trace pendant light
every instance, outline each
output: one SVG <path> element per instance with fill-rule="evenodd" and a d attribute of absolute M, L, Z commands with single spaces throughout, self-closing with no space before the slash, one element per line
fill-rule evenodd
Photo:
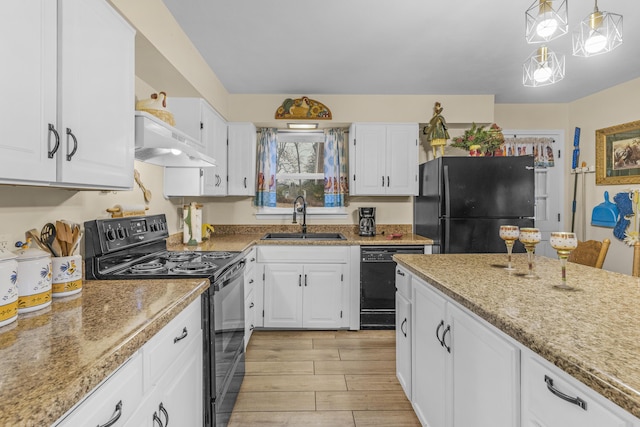
<path fill-rule="evenodd" d="M 532 53 L 523 66 L 523 82 L 524 86 L 535 87 L 547 85 L 555 83 L 563 79 L 565 72 L 565 59 L 563 55 L 558 59 L 557 55 L 553 52 L 548 50 L 547 46 L 542 46 Z"/>
<path fill-rule="evenodd" d="M 535 0 L 533 4 L 527 10 L 525 14 L 526 22 L 526 32 L 525 36 L 528 43 L 539 43 L 549 41 L 568 33 L 567 1 L 555 1 L 556 5 L 559 3 L 558 7 L 554 8 L 554 1 L 548 0 Z"/>
<path fill-rule="evenodd" d="M 595 0 L 594 12 L 582 20 L 578 28 L 573 34 L 573 55 L 578 56 L 588 57 L 608 52 L 614 49 L 622 43 L 622 15 L 599 11 L 597 4 L 597 0 Z"/>

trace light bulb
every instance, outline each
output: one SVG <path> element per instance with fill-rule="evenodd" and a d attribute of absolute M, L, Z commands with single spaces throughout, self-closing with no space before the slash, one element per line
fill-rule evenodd
<path fill-rule="evenodd" d="M 534 71 L 533 76 L 535 81 L 539 83 L 542 83 L 547 81 L 550 79 L 552 75 L 552 71 L 550 67 L 545 63 L 543 66 L 542 64 Z"/>
<path fill-rule="evenodd" d="M 558 28 L 558 23 L 551 13 L 547 12 L 542 15 L 544 19 L 543 18 L 536 27 L 536 31 L 539 36 L 543 38 L 550 37 Z"/>
<path fill-rule="evenodd" d="M 171 154 L 176 155 L 176 156 L 182 154 L 182 151 L 178 149 L 173 148 L 171 149 L 170 150 Z"/>
<path fill-rule="evenodd" d="M 584 48 L 589 54 L 593 54 L 599 52 L 605 48 L 607 42 L 607 38 L 603 35 L 597 31 L 592 31 L 590 35 L 585 42 Z"/>

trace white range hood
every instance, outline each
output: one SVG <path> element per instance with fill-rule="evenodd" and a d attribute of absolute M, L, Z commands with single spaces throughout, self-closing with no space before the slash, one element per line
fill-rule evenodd
<path fill-rule="evenodd" d="M 200 152 L 193 146 L 198 144 L 193 138 L 149 113 L 141 111 L 135 111 L 135 156 L 137 160 L 161 166 L 182 167 L 210 167 L 215 166 L 215 159 Z"/>

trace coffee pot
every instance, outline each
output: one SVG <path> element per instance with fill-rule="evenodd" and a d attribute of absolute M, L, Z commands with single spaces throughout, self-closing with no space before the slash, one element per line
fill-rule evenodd
<path fill-rule="evenodd" d="M 362 207 L 358 209 L 359 213 L 359 236 L 376 236 L 375 211 L 376 207 Z"/>

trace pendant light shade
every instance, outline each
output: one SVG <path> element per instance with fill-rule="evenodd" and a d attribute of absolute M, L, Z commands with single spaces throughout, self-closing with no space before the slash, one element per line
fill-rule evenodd
<path fill-rule="evenodd" d="M 555 83 L 563 79 L 565 72 L 565 59 L 562 55 L 559 59 L 556 54 L 548 49 L 546 46 L 542 46 L 531 54 L 523 66 L 523 82 L 524 86 L 535 87 L 547 85 Z"/>
<path fill-rule="evenodd" d="M 594 12 L 582 20 L 578 28 L 573 34 L 573 55 L 587 57 L 609 52 L 614 49 L 622 43 L 622 15 L 599 11 L 597 5 L 597 0 L 595 4 Z"/>
<path fill-rule="evenodd" d="M 535 0 L 533 4 L 527 10 L 525 14 L 526 22 L 526 32 L 525 36 L 528 43 L 539 43 L 549 41 L 568 33 L 567 1 Z"/>

